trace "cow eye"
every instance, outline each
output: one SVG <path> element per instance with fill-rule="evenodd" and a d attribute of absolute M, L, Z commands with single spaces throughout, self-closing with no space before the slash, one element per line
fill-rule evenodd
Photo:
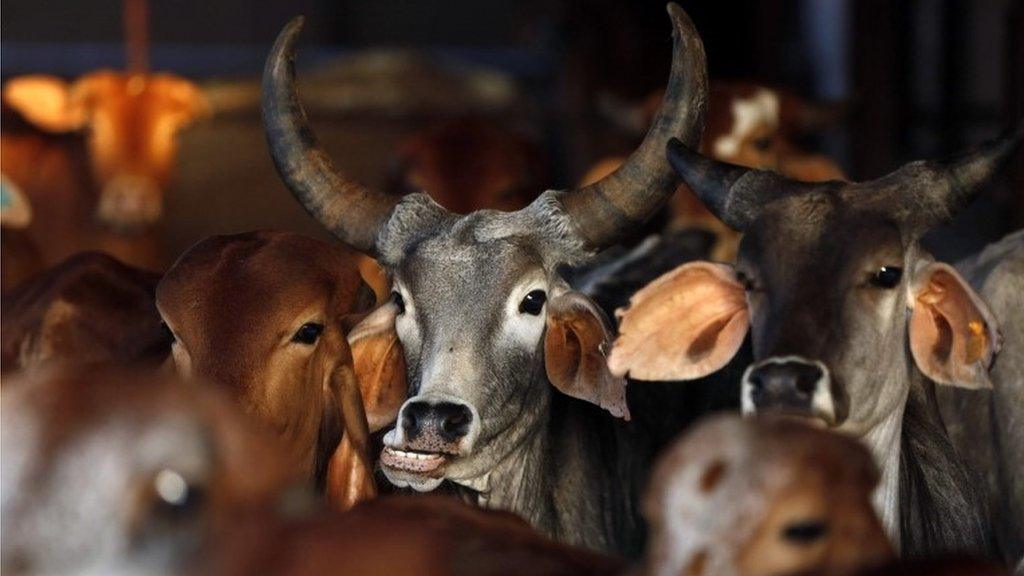
<path fill-rule="evenodd" d="M 536 316 L 540 314 L 546 301 L 546 293 L 542 290 L 533 290 L 526 295 L 519 306 L 519 312 Z"/>
<path fill-rule="evenodd" d="M 737 282 L 748 292 L 755 291 L 757 288 L 756 284 L 752 276 L 749 275 L 740 270 L 736 270 L 735 274 Z"/>
<path fill-rule="evenodd" d="M 310 322 L 302 325 L 291 338 L 292 342 L 309 345 L 314 344 L 317 340 L 323 331 L 324 327 L 322 324 Z"/>
<path fill-rule="evenodd" d="M 398 314 L 404 314 L 405 310 L 405 306 L 404 299 L 398 291 L 392 291 L 391 296 L 392 300 L 396 306 L 398 310 Z"/>
<path fill-rule="evenodd" d="M 189 482 L 179 473 L 171 469 L 163 469 L 155 476 L 153 482 L 153 489 L 156 495 L 160 511 L 166 515 L 179 516 L 191 513 L 199 508 L 204 502 L 204 492 L 199 486 Z"/>
<path fill-rule="evenodd" d="M 873 285 L 881 288 L 890 289 L 898 286 L 901 280 L 903 271 L 901 267 L 887 266 L 882 266 L 872 275 L 871 282 Z"/>
<path fill-rule="evenodd" d="M 823 521 L 802 521 L 791 523 L 784 527 L 782 535 L 784 539 L 792 543 L 800 545 L 810 545 L 825 537 L 828 533 L 828 525 Z"/>

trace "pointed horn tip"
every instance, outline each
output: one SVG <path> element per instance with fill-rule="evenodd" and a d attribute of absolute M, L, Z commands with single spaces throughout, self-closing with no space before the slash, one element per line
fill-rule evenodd
<path fill-rule="evenodd" d="M 296 34 L 301 31 L 304 26 L 306 19 L 304 15 L 297 15 L 289 21 L 285 27 L 285 30 L 292 34 Z"/>

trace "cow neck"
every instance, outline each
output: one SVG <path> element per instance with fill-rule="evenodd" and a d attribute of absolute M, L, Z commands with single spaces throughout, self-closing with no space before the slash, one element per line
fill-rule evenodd
<path fill-rule="evenodd" d="M 905 402 L 900 402 L 899 407 L 881 422 L 872 428 L 859 439 L 871 450 L 875 462 L 881 472 L 881 477 L 872 497 L 872 503 L 896 551 L 900 551 L 900 519 L 899 515 L 901 442 L 905 406 Z"/>

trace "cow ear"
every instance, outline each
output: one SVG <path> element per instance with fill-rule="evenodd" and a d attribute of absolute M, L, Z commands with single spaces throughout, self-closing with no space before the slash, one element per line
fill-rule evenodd
<path fill-rule="evenodd" d="M 47 132 L 59 133 L 74 131 L 83 128 L 87 120 L 85 110 L 73 96 L 71 87 L 62 79 L 43 75 L 30 75 L 13 78 L 5 84 L 2 93 L 3 102 L 36 127 Z"/>
<path fill-rule="evenodd" d="M 370 431 L 375 432 L 395 422 L 399 410 L 407 395 L 406 370 L 403 351 L 394 326 L 398 308 L 393 302 L 388 302 L 364 318 L 347 336 L 352 351 L 355 373 L 359 383 Z"/>
<path fill-rule="evenodd" d="M 357 377 L 350 366 L 344 365 L 336 369 L 331 379 L 331 390 L 336 402 L 325 402 L 326 409 L 333 409 L 340 413 L 343 422 L 342 435 L 337 447 L 328 462 L 326 474 L 325 493 L 328 502 L 336 509 L 347 510 L 360 501 L 372 498 L 376 495 L 376 487 L 373 481 L 373 466 L 369 456 L 370 452 L 369 432 Z"/>
<path fill-rule="evenodd" d="M 363 281 L 373 292 L 376 299 L 376 303 L 380 304 L 388 299 L 389 295 L 390 281 L 386 272 L 375 259 L 364 255 L 360 255 L 357 264 L 360 275 Z"/>
<path fill-rule="evenodd" d="M 616 312 L 620 320 L 619 335 L 614 344 L 609 360 L 609 366 L 613 374 L 626 375 L 643 380 L 689 380 L 703 377 L 720 369 L 730 361 L 742 344 L 748 329 L 749 317 L 744 287 L 737 281 L 730 266 L 707 262 L 690 262 L 663 275 L 636 293 L 627 307 Z"/>
<path fill-rule="evenodd" d="M 998 325 L 988 307 L 951 266 L 941 263 L 930 263 L 918 274 L 913 284 L 910 302 L 912 309 L 909 330 L 910 348 L 917 366 L 929 378 L 939 383 L 971 389 L 992 388 L 987 373 L 1002 343 Z"/>
<path fill-rule="evenodd" d="M 179 126 L 185 126 L 198 119 L 212 115 L 212 106 L 201 89 L 197 85 L 190 81 L 180 77 L 167 75 L 158 77 L 162 82 L 160 88 L 164 93 L 177 107 L 182 114 Z"/>
<path fill-rule="evenodd" d="M 624 378 L 612 375 L 607 368 L 606 354 L 611 338 L 605 315 L 591 300 L 579 292 L 568 291 L 552 298 L 548 303 L 547 324 L 544 344 L 546 373 L 551 383 L 564 394 L 596 404 L 615 416 L 629 420 L 630 416 L 625 395 L 626 382 Z"/>

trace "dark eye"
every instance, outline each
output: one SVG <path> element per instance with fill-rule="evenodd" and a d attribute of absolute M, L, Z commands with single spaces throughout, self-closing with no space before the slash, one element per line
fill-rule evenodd
<path fill-rule="evenodd" d="M 392 291 L 391 296 L 394 303 L 398 309 L 398 314 L 404 314 L 405 308 L 404 299 L 398 291 Z"/>
<path fill-rule="evenodd" d="M 540 314 L 546 301 L 546 293 L 542 290 L 533 290 L 526 295 L 519 306 L 519 312 L 536 316 Z"/>
<path fill-rule="evenodd" d="M 735 273 L 737 282 L 743 286 L 744 290 L 749 291 L 754 291 L 756 288 L 755 283 L 752 277 L 742 271 L 738 270 Z"/>
<path fill-rule="evenodd" d="M 901 280 L 903 271 L 901 267 L 887 266 L 883 266 L 874 273 L 871 278 L 871 283 L 875 286 L 882 288 L 890 289 L 898 286 Z"/>
<path fill-rule="evenodd" d="M 802 522 L 797 522 L 787 525 L 783 531 L 783 538 L 792 543 L 800 545 L 810 545 L 823 538 L 828 534 L 828 525 L 823 521 L 806 521 Z"/>
<path fill-rule="evenodd" d="M 772 143 L 772 137 L 766 136 L 755 139 L 752 143 L 754 147 L 760 151 L 767 151 L 771 147 Z"/>
<path fill-rule="evenodd" d="M 172 469 L 163 469 L 155 476 L 153 482 L 153 487 L 158 503 L 158 509 L 164 516 L 181 516 L 189 514 L 199 509 L 204 501 L 204 493 L 200 487 L 187 481 L 182 475 Z"/>
<path fill-rule="evenodd" d="M 302 325 L 291 338 L 292 342 L 309 345 L 314 344 L 317 340 L 323 331 L 324 327 L 322 324 L 310 322 Z"/>

